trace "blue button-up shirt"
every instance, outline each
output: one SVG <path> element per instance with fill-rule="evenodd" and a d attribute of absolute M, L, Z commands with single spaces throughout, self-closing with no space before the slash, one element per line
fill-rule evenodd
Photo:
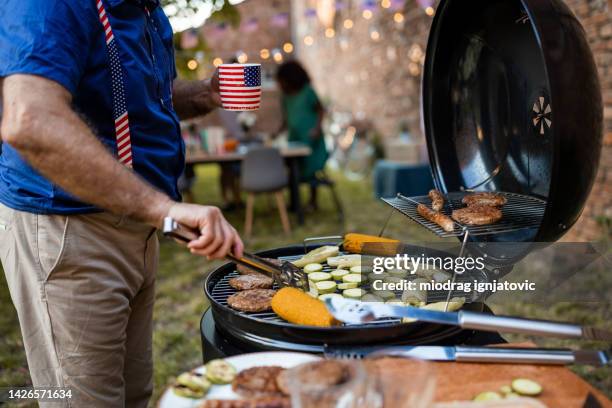
<path fill-rule="evenodd" d="M 41 76 L 57 82 L 71 92 L 75 111 L 84 117 L 103 144 L 116 155 L 111 84 L 111 73 L 103 28 L 97 15 L 96 0 L 2 0 L 0 7 L 0 78 L 15 74 L 31 74 Z M 119 56 L 125 72 L 125 90 L 130 121 L 133 162 L 133 169 L 150 183 L 175 199 L 179 198 L 176 182 L 184 166 L 184 146 L 180 133 L 179 120 L 172 106 L 172 81 L 176 75 L 173 52 L 172 29 L 161 7 L 156 7 L 158 0 L 103 0 L 119 50 Z M 93 206 L 79 201 L 43 177 L 23 160 L 11 145 L 3 144 L 0 159 L 0 202 L 14 209 L 37 213 L 70 214 L 97 211 Z M 149 8 L 150 14 L 145 12 L 144 6 Z M 66 139 L 75 136 L 66 133 Z M 93 169 L 83 168 L 83 173 Z"/>

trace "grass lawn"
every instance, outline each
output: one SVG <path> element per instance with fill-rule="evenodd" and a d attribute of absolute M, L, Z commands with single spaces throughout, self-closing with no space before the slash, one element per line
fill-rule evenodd
<path fill-rule="evenodd" d="M 220 263 L 192 256 L 173 242 L 162 239 L 154 319 L 155 401 L 176 375 L 201 363 L 201 350 L 199 330 L 199 320 L 207 305 L 202 289 L 203 276 Z M 325 188 L 320 193 L 320 211 L 315 214 L 308 214 L 305 225 L 300 227 L 293 225 L 293 234 L 290 238 L 283 235 L 277 212 L 264 196 L 258 199 L 256 205 L 253 240 L 245 244 L 250 251 L 302 242 L 305 237 L 335 235 L 350 231 L 377 234 L 388 213 L 386 205 L 372 197 L 371 181 L 350 181 L 336 175 L 338 191 L 345 207 L 347 218 L 344 226 L 338 223 L 332 202 Z M 0 387 L 25 385 L 30 382 L 17 319 L 10 300 L 3 274 L 0 275 Z M 587 304 L 565 303 L 556 305 L 506 304 L 494 305 L 494 311 L 502 312 L 610 326 L 610 304 Z M 196 201 L 219 206 L 221 202 L 218 184 L 218 169 L 214 166 L 198 167 L 198 183 L 195 189 Z M 436 241 L 435 237 L 399 215 L 394 215 L 386 234 L 405 241 Z M 578 372 L 594 385 L 612 395 L 612 368 L 575 368 Z M 608 272 L 605 284 L 599 281 L 581 282 L 585 291 L 603 291 L 612 286 L 612 277 Z M 244 213 L 240 211 L 226 216 L 239 230 L 242 228 Z M 567 344 L 562 342 L 538 340 L 538 344 L 552 346 Z M 515 335 L 512 340 L 526 340 Z"/>

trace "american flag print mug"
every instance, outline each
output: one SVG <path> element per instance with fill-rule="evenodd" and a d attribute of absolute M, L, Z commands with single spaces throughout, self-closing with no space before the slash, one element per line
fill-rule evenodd
<path fill-rule="evenodd" d="M 219 66 L 219 79 L 220 93 L 223 109 L 227 110 L 240 111 L 256 110 L 259 109 L 261 98 L 261 64 L 223 64 Z"/>

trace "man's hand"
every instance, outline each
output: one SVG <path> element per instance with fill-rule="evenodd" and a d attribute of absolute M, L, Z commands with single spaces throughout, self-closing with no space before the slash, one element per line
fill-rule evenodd
<path fill-rule="evenodd" d="M 188 243 L 188 247 L 192 253 L 206 256 L 210 259 L 223 259 L 227 253 L 231 252 L 236 256 L 241 257 L 243 252 L 244 245 L 237 232 L 226 220 L 220 210 L 216 207 L 180 203 L 176 203 L 170 209 L 167 215 L 176 221 L 199 232 L 201 237 Z"/>
<path fill-rule="evenodd" d="M 219 92 L 219 86 L 218 71 L 217 69 L 210 80 L 192 81 L 175 80 L 173 87 L 173 102 L 175 110 L 182 120 L 187 119 L 208 113 L 221 106 L 221 98 Z"/>

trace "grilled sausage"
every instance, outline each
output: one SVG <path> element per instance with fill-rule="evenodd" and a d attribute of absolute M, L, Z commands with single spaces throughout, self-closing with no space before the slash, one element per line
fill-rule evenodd
<path fill-rule="evenodd" d="M 451 232 L 454 230 L 454 223 L 451 218 L 439 212 L 431 210 L 426 206 L 420 203 L 417 207 L 417 211 L 421 216 L 430 221 L 435 223 L 441 227 L 444 231 Z"/>
<path fill-rule="evenodd" d="M 440 191 L 433 189 L 429 191 L 428 195 L 431 200 L 431 206 L 434 211 L 439 211 L 443 208 L 444 204 L 444 197 Z"/>

